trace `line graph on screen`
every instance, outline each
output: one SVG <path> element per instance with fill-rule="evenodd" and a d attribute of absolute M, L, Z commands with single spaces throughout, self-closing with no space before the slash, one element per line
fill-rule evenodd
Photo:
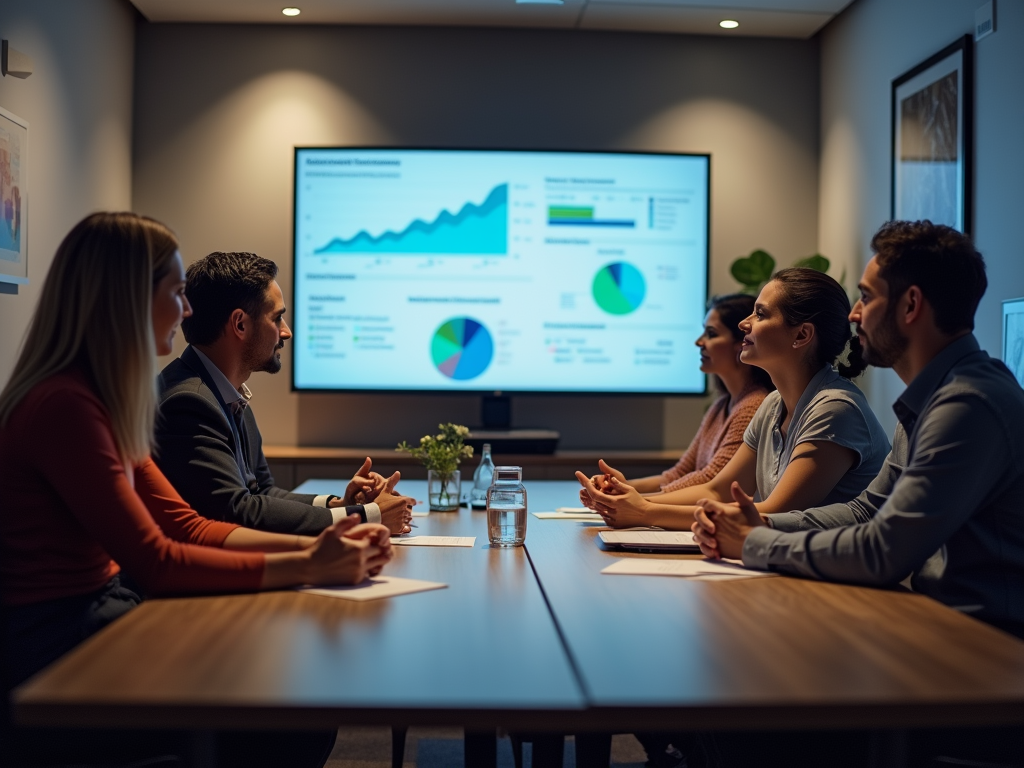
<path fill-rule="evenodd" d="M 387 230 L 376 236 L 364 230 L 350 238 L 335 238 L 313 252 L 318 255 L 341 254 L 438 254 L 507 255 L 508 230 L 508 183 L 503 183 L 494 187 L 480 204 L 467 201 L 455 215 L 446 209 L 430 222 L 416 219 L 399 231 Z"/>

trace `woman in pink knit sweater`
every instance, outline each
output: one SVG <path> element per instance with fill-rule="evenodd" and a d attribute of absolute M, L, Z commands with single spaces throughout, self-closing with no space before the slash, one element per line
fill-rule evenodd
<path fill-rule="evenodd" d="M 763 369 L 741 363 L 739 357 L 743 336 L 737 324 L 753 312 L 755 297 L 745 294 L 732 294 L 713 298 L 710 302 L 702 334 L 695 342 L 700 349 L 701 371 L 712 375 L 716 391 L 722 393 L 706 413 L 691 443 L 676 465 L 660 474 L 627 480 L 624 475 L 601 461 L 599 465 L 602 474 L 594 475 L 593 482 L 600 488 L 608 475 L 614 475 L 643 493 L 667 492 L 708 482 L 726 465 L 743 442 L 743 436 L 748 424 L 768 393 L 775 388 L 769 376 Z"/>

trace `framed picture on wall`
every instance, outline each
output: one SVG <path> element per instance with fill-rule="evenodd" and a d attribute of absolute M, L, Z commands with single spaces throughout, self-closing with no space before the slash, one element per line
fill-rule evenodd
<path fill-rule="evenodd" d="M 0 107 L 0 283 L 12 284 L 23 284 L 28 282 L 26 225 L 27 219 L 27 199 L 26 184 L 28 123 Z"/>
<path fill-rule="evenodd" d="M 1002 344 L 1002 360 L 1011 371 L 1020 384 L 1024 387 L 1024 298 L 1003 301 Z"/>
<path fill-rule="evenodd" d="M 892 218 L 911 220 L 930 219 L 933 223 L 949 225 L 964 233 L 970 232 L 971 137 L 973 108 L 972 41 L 967 35 L 894 80 L 892 84 Z"/>

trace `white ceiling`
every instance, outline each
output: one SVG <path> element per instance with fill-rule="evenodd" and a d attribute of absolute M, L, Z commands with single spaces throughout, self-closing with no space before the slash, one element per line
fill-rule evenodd
<path fill-rule="evenodd" d="M 812 35 L 854 0 L 564 0 L 564 5 L 518 4 L 513 0 L 131 0 L 141 13 L 151 22 L 336 24 L 423 25 L 555 28 L 805 38 Z M 299 6 L 302 15 L 289 19 L 280 12 L 285 5 Z M 741 23 L 737 30 L 720 29 L 719 21 L 729 18 Z"/>

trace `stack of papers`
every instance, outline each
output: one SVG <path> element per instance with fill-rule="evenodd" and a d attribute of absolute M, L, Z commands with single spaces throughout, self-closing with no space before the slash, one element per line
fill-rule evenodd
<path fill-rule="evenodd" d="M 537 518 L 542 519 L 581 520 L 601 520 L 602 518 L 595 512 L 585 507 L 559 507 L 553 512 L 536 512 L 532 514 Z"/>
<path fill-rule="evenodd" d="M 366 601 L 445 588 L 449 585 L 443 583 L 387 576 L 376 576 L 357 585 L 332 587 L 309 587 L 298 590 L 311 594 L 355 601 Z"/>
<path fill-rule="evenodd" d="M 600 532 L 598 536 L 604 544 L 629 549 L 674 552 L 682 552 L 699 553 L 700 549 L 695 540 L 692 532 L 656 530 L 644 529 L 646 530 L 627 530 L 605 531 Z"/>
<path fill-rule="evenodd" d="M 600 572 L 605 574 L 619 575 L 674 576 L 702 580 L 728 580 L 733 579 L 776 576 L 774 573 L 749 569 L 743 566 L 739 561 L 729 560 L 676 560 L 632 558 L 618 560 Z"/>
<path fill-rule="evenodd" d="M 436 536 L 413 536 L 405 538 L 393 537 L 390 540 L 392 544 L 411 546 L 455 547 L 474 547 L 476 537 Z"/>

